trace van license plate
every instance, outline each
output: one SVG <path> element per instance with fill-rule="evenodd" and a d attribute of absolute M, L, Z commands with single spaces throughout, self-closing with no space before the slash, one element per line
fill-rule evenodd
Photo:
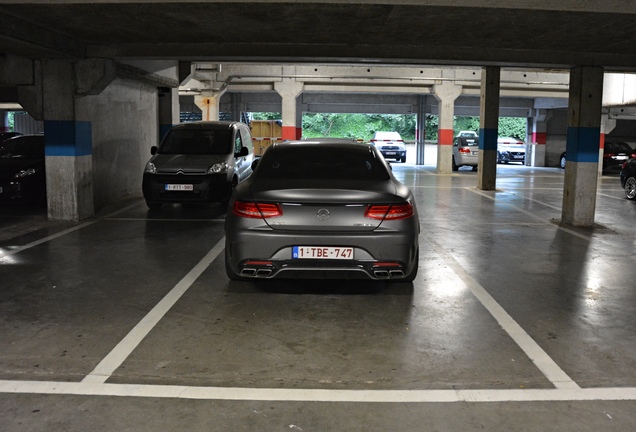
<path fill-rule="evenodd" d="M 193 185 L 191 184 L 166 184 L 165 186 L 165 190 L 168 191 L 193 191 Z"/>
<path fill-rule="evenodd" d="M 313 246 L 294 246 L 292 249 L 292 259 L 353 259 L 353 247 L 335 247 Z"/>

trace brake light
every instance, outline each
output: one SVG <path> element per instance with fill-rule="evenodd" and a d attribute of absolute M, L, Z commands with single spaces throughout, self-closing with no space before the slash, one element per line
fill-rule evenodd
<path fill-rule="evenodd" d="M 405 203 L 407 204 L 395 205 L 374 205 L 368 206 L 365 212 L 365 218 L 380 220 L 396 220 L 409 218 L 414 215 L 414 209 L 412 203 Z"/>
<path fill-rule="evenodd" d="M 470 149 L 466 148 L 459 148 L 459 152 L 462 153 L 470 153 L 471 151 Z"/>
<path fill-rule="evenodd" d="M 282 216 L 283 212 L 279 204 L 257 203 L 253 202 L 235 201 L 233 208 L 233 213 L 238 216 L 249 218 L 268 218 Z"/>
<path fill-rule="evenodd" d="M 615 156 L 615 154 L 611 153 L 604 153 L 603 157 L 606 158 L 610 158 Z"/>

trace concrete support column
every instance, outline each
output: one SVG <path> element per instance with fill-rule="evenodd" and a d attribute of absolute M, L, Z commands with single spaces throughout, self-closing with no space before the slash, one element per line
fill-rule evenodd
<path fill-rule="evenodd" d="M 202 112 L 202 121 L 218 121 L 220 112 L 220 101 L 222 96 L 225 92 L 225 90 L 220 91 L 216 91 L 212 92 L 205 91 L 200 95 L 195 95 L 194 100 L 196 106 L 200 108 Z"/>
<path fill-rule="evenodd" d="M 304 86 L 302 82 L 298 82 L 293 78 L 288 78 L 284 77 L 281 82 L 275 82 L 274 86 L 275 90 L 279 93 L 282 99 L 282 108 L 281 112 L 282 120 L 282 140 L 293 140 L 300 139 L 302 135 L 302 111 L 299 116 L 297 97 L 302 93 Z M 286 66 L 283 71 L 283 75 L 288 75 L 285 70 Z"/>
<path fill-rule="evenodd" d="M 5 132 L 9 131 L 9 124 L 8 117 L 8 113 L 7 111 L 3 111 L 2 113 L 3 119 L 2 125 L 0 125 L 0 132 Z"/>
<path fill-rule="evenodd" d="M 426 98 L 427 97 L 419 95 L 418 98 L 418 105 L 416 123 L 416 165 L 425 165 L 425 143 L 426 135 L 425 137 L 426 115 L 426 108 L 425 104 Z"/>
<path fill-rule="evenodd" d="M 439 123 L 438 132 L 437 173 L 448 174 L 452 173 L 452 148 L 454 133 L 454 105 L 455 101 L 462 91 L 462 87 L 449 81 L 445 81 L 435 85 L 433 89 L 433 93 L 439 103 L 438 108 Z"/>
<path fill-rule="evenodd" d="M 494 190 L 496 186 L 497 150 L 498 125 L 499 111 L 500 83 L 500 67 L 485 67 L 482 71 L 480 106 L 479 160 L 478 179 L 478 188 L 482 190 Z"/>
<path fill-rule="evenodd" d="M 526 156 L 526 166 L 545 167 L 545 161 L 547 137 L 547 123 L 553 114 L 546 109 L 537 109 L 529 119 L 528 136 L 529 147 Z"/>
<path fill-rule="evenodd" d="M 76 108 L 75 81 L 74 64 L 66 60 L 42 60 L 42 91 L 45 143 L 45 154 L 48 212 L 49 220 L 80 220 L 94 215 L 92 176 L 93 172 L 92 149 L 92 125 L 90 121 L 84 121 L 79 118 L 81 114 Z"/>
<path fill-rule="evenodd" d="M 603 171 L 603 159 L 604 153 L 605 139 L 606 135 L 610 133 L 616 126 L 616 119 L 610 119 L 608 114 L 602 114 L 601 120 L 601 124 L 599 146 L 599 180 L 602 175 Z"/>
<path fill-rule="evenodd" d="M 180 112 L 178 88 L 160 87 L 162 88 L 158 88 L 158 103 L 159 125 L 159 140 L 160 142 L 173 125 L 174 126 L 180 122 Z"/>
<path fill-rule="evenodd" d="M 565 173 L 562 214 L 562 223 L 578 226 L 593 226 L 595 210 L 598 176 L 603 80 L 604 69 L 600 67 L 581 66 L 570 69 L 570 83 L 568 117 L 568 125 L 566 145 L 567 161 Z"/>

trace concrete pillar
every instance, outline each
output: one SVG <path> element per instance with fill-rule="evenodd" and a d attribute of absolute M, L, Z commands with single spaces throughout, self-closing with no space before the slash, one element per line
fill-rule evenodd
<path fill-rule="evenodd" d="M 434 85 L 433 93 L 438 101 L 438 114 L 439 118 L 438 135 L 437 169 L 437 173 L 448 174 L 452 173 L 452 148 L 454 133 L 454 104 L 456 99 L 462 92 L 462 87 L 449 81 L 445 81 Z"/>
<path fill-rule="evenodd" d="M 603 79 L 603 67 L 582 66 L 570 69 L 570 82 L 567 138 L 566 143 L 567 161 L 565 173 L 562 214 L 562 223 L 578 226 L 593 226 L 595 210 L 598 175 Z"/>
<path fill-rule="evenodd" d="M 425 165 L 425 142 L 426 138 L 425 134 L 426 116 L 426 108 L 425 103 L 427 97 L 419 95 L 418 98 L 418 105 L 416 123 L 416 165 Z"/>
<path fill-rule="evenodd" d="M 180 122 L 180 113 L 178 88 L 160 87 L 158 90 L 158 103 L 159 125 L 159 140 L 160 142 L 173 125 L 174 126 Z"/>
<path fill-rule="evenodd" d="M 48 212 L 49 220 L 79 220 L 94 215 L 92 176 L 93 172 L 92 157 L 92 123 L 81 118 L 84 113 L 76 109 L 75 80 L 73 63 L 67 60 L 42 60 L 42 94 L 45 140 L 45 154 Z"/>
<path fill-rule="evenodd" d="M 6 111 L 2 111 L 2 115 L 3 119 L 2 125 L 0 125 L 0 132 L 5 132 L 9 131 L 9 125 L 8 116 L 8 112 Z"/>
<path fill-rule="evenodd" d="M 528 136 L 528 150 L 526 156 L 526 166 L 544 167 L 545 165 L 547 134 L 547 123 L 553 114 L 549 111 L 544 109 L 537 109 L 529 119 Z"/>
<path fill-rule="evenodd" d="M 482 190 L 494 190 L 496 186 L 497 150 L 500 86 L 500 67 L 485 67 L 482 72 L 480 104 L 479 162 L 478 177 L 478 188 Z"/>
<path fill-rule="evenodd" d="M 603 173 L 603 162 L 605 139 L 606 135 L 610 133 L 616 126 L 616 119 L 610 119 L 608 114 L 602 114 L 601 120 L 601 124 L 599 146 L 599 164 L 598 168 L 599 180 Z"/>
<path fill-rule="evenodd" d="M 202 112 L 202 121 L 218 121 L 220 112 L 220 101 L 222 96 L 225 92 L 225 89 L 220 91 L 203 91 L 201 95 L 195 95 L 194 100 L 196 106 L 200 108 Z"/>
<path fill-rule="evenodd" d="M 282 140 L 296 140 L 301 138 L 302 134 L 302 112 L 298 113 L 298 106 L 297 97 L 302 93 L 304 86 L 303 82 L 299 82 L 292 78 L 283 77 L 282 81 L 274 82 L 274 88 L 280 95 L 282 99 L 282 108 L 281 112 L 282 120 Z M 286 71 L 289 67 L 283 67 L 283 75 L 291 75 L 293 71 Z"/>

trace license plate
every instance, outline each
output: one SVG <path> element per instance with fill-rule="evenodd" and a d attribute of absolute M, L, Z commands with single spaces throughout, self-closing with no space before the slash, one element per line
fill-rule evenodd
<path fill-rule="evenodd" d="M 353 247 L 335 247 L 313 246 L 294 246 L 292 249 L 292 259 L 353 259 Z"/>
<path fill-rule="evenodd" d="M 191 184 L 166 184 L 165 186 L 165 190 L 168 191 L 193 191 L 193 185 Z"/>
<path fill-rule="evenodd" d="M 396 155 L 396 152 L 386 152 L 386 155 Z"/>
<path fill-rule="evenodd" d="M 615 159 L 618 160 L 624 160 L 628 159 L 628 156 L 627 156 L 619 155 L 621 156 L 616 156 Z"/>
<path fill-rule="evenodd" d="M 473 151 L 472 154 L 473 156 L 477 156 L 478 155 L 478 151 Z"/>
<path fill-rule="evenodd" d="M 513 159 L 521 159 L 524 157 L 522 156 L 517 155 L 513 157 L 515 158 Z"/>

